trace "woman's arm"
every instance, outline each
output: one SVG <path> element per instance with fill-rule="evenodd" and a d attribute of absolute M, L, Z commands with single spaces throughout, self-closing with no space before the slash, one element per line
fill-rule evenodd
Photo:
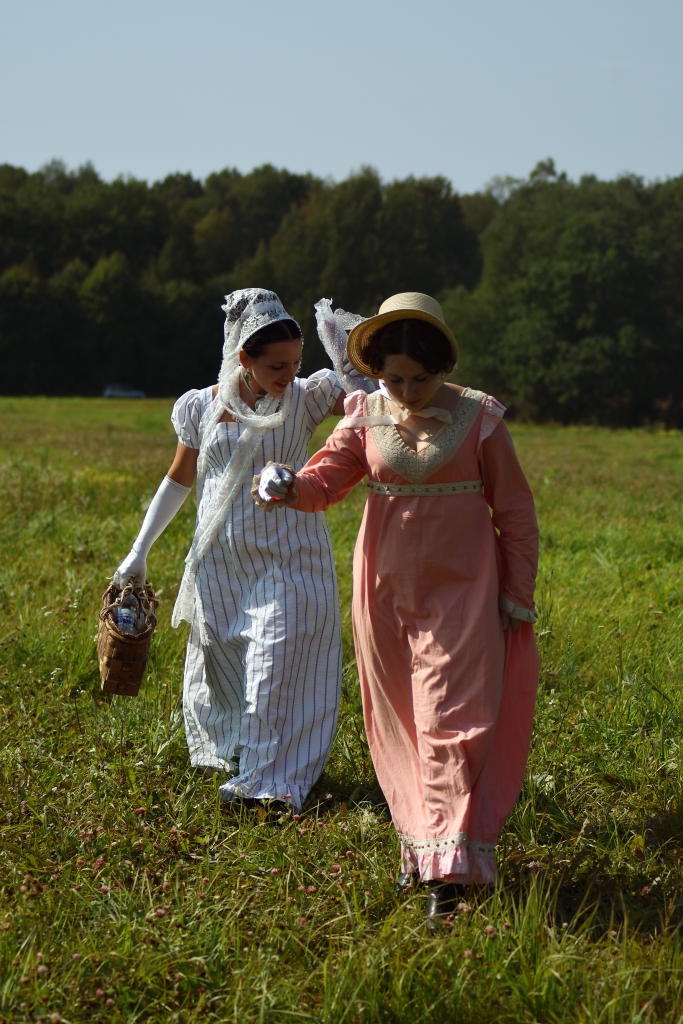
<path fill-rule="evenodd" d="M 534 622 L 536 617 L 533 599 L 537 569 L 539 535 L 532 494 L 516 455 L 512 440 L 505 424 L 501 422 L 481 444 L 479 458 L 485 496 L 492 510 L 492 521 L 498 531 L 504 564 L 500 598 L 501 610 L 504 614 Z"/>
<path fill-rule="evenodd" d="M 197 472 L 198 449 L 190 448 L 186 446 L 182 443 L 178 442 L 175 456 L 166 476 L 171 479 L 184 486 L 191 487 L 195 481 Z"/>
<path fill-rule="evenodd" d="M 266 482 L 261 476 L 255 477 L 252 492 L 257 503 L 266 508 L 276 508 L 279 502 L 300 511 L 313 512 L 325 510 L 331 505 L 342 501 L 367 472 L 363 446 L 355 431 L 346 429 L 336 431 L 329 437 L 326 445 L 315 454 L 298 473 L 283 465 L 271 464 L 265 470 L 276 470 L 277 480 L 274 476 L 267 489 L 261 485 Z M 283 470 L 288 472 L 289 485 L 284 482 Z"/>
<path fill-rule="evenodd" d="M 134 576 L 144 581 L 146 577 L 146 560 L 152 545 L 172 520 L 186 499 L 196 478 L 196 472 L 198 451 L 179 442 L 174 460 L 166 476 L 160 485 L 149 506 L 139 533 L 129 553 L 115 572 L 113 579 L 117 586 L 123 587 L 126 581 Z"/>
<path fill-rule="evenodd" d="M 343 392 L 338 398 L 332 410 L 331 414 L 337 416 L 344 416 L 344 403 L 347 396 Z"/>

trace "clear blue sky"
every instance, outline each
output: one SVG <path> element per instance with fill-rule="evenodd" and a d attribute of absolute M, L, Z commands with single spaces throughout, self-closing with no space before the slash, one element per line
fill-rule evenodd
<path fill-rule="evenodd" d="M 628 170 L 650 179 L 683 173 L 683 3 L 679 0 L 435 0 L 342 0 L 241 0 L 0 0 L 0 161 L 35 169 L 55 156 L 73 167 L 90 159 L 106 179 L 123 173 L 153 180 L 178 170 L 201 176 L 229 165 L 245 171 L 264 162 L 339 179 L 368 163 L 386 178 L 444 173 L 459 191 L 474 191 L 495 175 L 525 176 L 538 160 L 550 156 L 574 178 L 587 171 L 607 178 Z"/>

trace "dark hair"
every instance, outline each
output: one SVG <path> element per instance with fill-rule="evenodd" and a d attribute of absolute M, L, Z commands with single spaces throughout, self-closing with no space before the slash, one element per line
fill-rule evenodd
<path fill-rule="evenodd" d="M 424 367 L 427 373 L 436 374 L 452 371 L 455 363 L 453 351 L 449 340 L 437 327 L 423 320 L 412 318 L 407 318 L 390 322 L 376 331 L 362 351 L 362 359 L 377 375 L 382 373 L 387 355 L 405 354 Z"/>
<path fill-rule="evenodd" d="M 264 354 L 266 349 L 270 344 L 281 341 L 294 340 L 301 340 L 302 336 L 298 325 L 292 319 L 284 319 L 267 325 L 254 332 L 241 346 L 245 353 L 253 359 L 258 358 Z"/>

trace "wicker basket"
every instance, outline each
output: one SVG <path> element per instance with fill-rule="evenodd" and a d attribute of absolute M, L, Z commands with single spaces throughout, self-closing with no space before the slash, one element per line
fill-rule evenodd
<path fill-rule="evenodd" d="M 157 623 L 154 612 L 159 603 L 150 584 L 134 577 L 121 589 L 112 583 L 103 594 L 98 628 L 97 643 L 102 692 L 137 697 L 144 674 L 150 651 L 151 638 Z M 139 610 L 145 615 L 145 628 L 137 634 L 120 631 L 115 622 L 115 615 L 118 608 L 131 595 L 136 599 Z"/>

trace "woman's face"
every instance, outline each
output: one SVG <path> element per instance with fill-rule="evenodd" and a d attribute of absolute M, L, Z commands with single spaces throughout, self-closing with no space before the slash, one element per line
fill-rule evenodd
<path fill-rule="evenodd" d="M 446 374 L 429 374 L 423 366 L 406 354 L 395 354 L 385 356 L 382 378 L 389 394 L 394 401 L 408 410 L 417 411 L 430 405 L 432 399 L 444 382 Z"/>
<path fill-rule="evenodd" d="M 252 374 L 249 386 L 253 392 L 281 395 L 294 379 L 300 367 L 303 343 L 301 339 L 280 341 L 270 343 L 263 354 L 254 359 L 241 350 L 239 354 L 241 365 Z"/>

